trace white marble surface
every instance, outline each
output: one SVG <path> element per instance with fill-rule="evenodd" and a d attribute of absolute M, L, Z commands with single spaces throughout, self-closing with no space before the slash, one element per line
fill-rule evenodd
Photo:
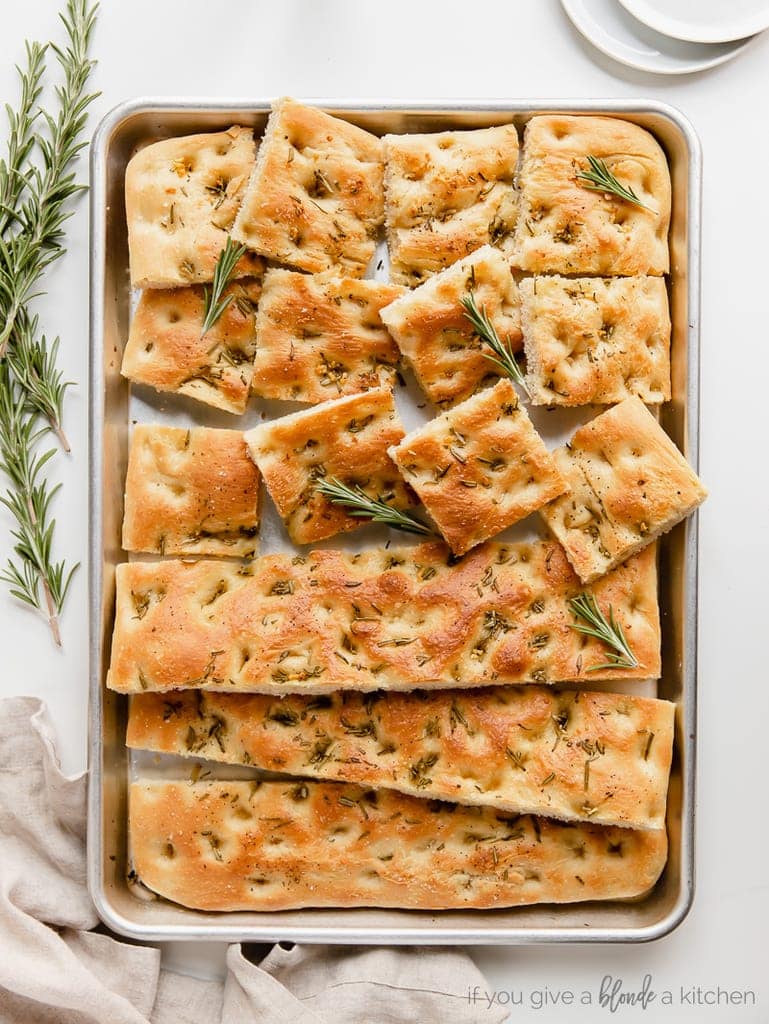
<path fill-rule="evenodd" d="M 269 96 L 286 92 L 308 97 L 654 97 L 675 104 L 691 119 L 703 142 L 705 157 L 702 337 L 702 474 L 712 493 L 701 515 L 701 641 L 697 893 L 693 913 L 673 935 L 652 945 L 620 947 L 524 947 L 475 950 L 492 988 L 524 998 L 511 1020 L 592 1021 L 609 1011 L 596 1007 L 602 975 L 622 977 L 625 990 L 637 989 L 648 972 L 658 998 L 645 1009 L 620 1007 L 618 1020 L 760 1022 L 769 1020 L 765 925 L 768 913 L 766 800 L 762 779 L 769 705 L 764 640 L 769 562 L 769 483 L 764 445 L 768 424 L 765 380 L 769 370 L 766 326 L 769 136 L 765 129 L 769 33 L 733 63 L 699 75 L 669 81 L 630 71 L 600 56 L 576 35 L 555 0 L 486 0 L 481 4 L 442 0 L 395 0 L 376 6 L 363 0 L 234 0 L 221 4 L 192 0 L 103 0 L 96 41 L 100 64 L 94 81 L 103 94 L 94 106 L 92 123 L 114 104 L 136 95 Z M 87 642 L 85 571 L 80 570 L 63 621 L 64 650 L 56 651 L 34 616 L 0 594 L 0 636 L 3 653 L 0 695 L 36 694 L 47 700 L 56 721 L 66 770 L 83 770 L 86 756 Z M 86 375 L 87 353 L 87 210 L 82 201 L 69 227 L 69 256 L 47 278 L 48 297 L 38 304 L 48 333 L 62 336 L 62 363 L 68 377 L 81 383 L 70 395 L 65 419 L 74 454 L 55 463 L 64 487 L 56 502 L 58 547 L 69 559 L 86 559 L 87 466 Z M 13 63 L 22 58 L 24 37 L 48 38 L 56 29 L 57 0 L 4 3 L 0 48 L 0 98 L 16 99 Z M 681 986 L 754 991 L 756 1006 L 698 1006 L 681 1002 Z M 221 961 L 219 950 L 176 947 L 168 954 L 176 966 L 205 972 Z M 7 517 L 0 511 L 0 555 L 7 544 Z M 552 995 L 544 1010 L 536 1008 L 546 987 Z M 664 989 L 673 990 L 674 1005 L 660 1003 Z M 573 1006 L 561 1002 L 566 989 L 576 993 Z M 582 992 L 590 993 L 593 1005 L 579 1005 Z"/>

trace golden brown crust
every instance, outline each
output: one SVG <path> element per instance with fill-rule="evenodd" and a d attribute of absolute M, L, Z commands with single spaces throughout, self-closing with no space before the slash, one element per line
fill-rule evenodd
<path fill-rule="evenodd" d="M 232 236 L 268 258 L 312 273 L 340 267 L 349 276 L 362 277 L 375 249 L 376 235 L 383 221 L 383 152 L 381 140 L 354 125 L 285 97 L 274 104 L 259 150 L 255 167 L 233 230 Z"/>
<path fill-rule="evenodd" d="M 200 286 L 162 290 L 145 290 L 142 294 L 132 321 L 121 369 L 122 375 L 134 382 L 149 385 L 160 391 L 176 392 L 233 413 L 241 413 L 245 410 L 251 385 L 252 365 L 256 346 L 255 312 L 261 289 L 259 280 L 242 279 L 228 286 L 223 295 L 234 297 L 218 321 L 205 335 L 201 335 L 205 308 L 204 288 Z"/>
<path fill-rule="evenodd" d="M 527 370 L 527 383 L 534 405 L 573 406 L 592 404 L 613 404 L 633 395 L 650 404 L 660 404 L 670 399 L 670 320 L 665 280 L 658 277 L 622 278 L 565 278 L 554 276 L 526 278 L 520 284 Z"/>
<path fill-rule="evenodd" d="M 566 490 L 567 485 L 542 440 L 536 432 L 510 381 L 505 379 L 444 413 L 408 435 L 389 452 L 405 478 L 417 493 L 454 553 L 460 555 L 541 507 Z"/>
<path fill-rule="evenodd" d="M 520 303 L 517 286 L 506 258 L 494 247 L 487 245 L 435 275 L 415 289 L 396 299 L 381 311 L 381 316 L 415 373 L 421 387 L 435 404 L 450 404 L 467 398 L 484 382 L 497 376 L 494 365 L 484 354 L 491 352 L 473 331 L 460 300 L 470 291 L 511 351 L 518 351 L 522 341 Z"/>
<path fill-rule="evenodd" d="M 324 693 L 339 689 L 367 691 L 480 686 L 492 683 L 555 682 L 658 677 L 660 669 L 660 633 L 654 546 L 646 549 L 590 588 L 604 614 L 611 607 L 640 663 L 638 669 L 593 669 L 607 661 L 604 645 L 576 632 L 568 601 L 583 590 L 558 542 L 542 541 L 528 544 L 483 544 L 456 563 L 442 543 L 432 543 L 404 549 L 372 550 L 353 555 L 331 550 L 314 551 L 308 556 L 267 555 L 256 559 L 246 569 L 218 561 L 133 563 L 116 567 L 117 601 L 109 687 L 122 692 L 195 688 L 233 692 Z"/>
<path fill-rule="evenodd" d="M 251 129 L 235 126 L 226 131 L 167 139 L 142 148 L 128 163 L 125 176 L 125 190 L 131 282 L 137 288 L 169 288 L 210 281 L 241 201 L 254 164 L 255 148 Z M 235 269 L 234 276 L 250 276 L 258 271 L 259 262 L 247 253 Z"/>
<path fill-rule="evenodd" d="M 273 268 L 265 276 L 257 317 L 257 343 L 252 389 L 261 396 L 316 404 L 343 395 L 358 393 L 376 387 L 394 385 L 399 356 L 398 350 L 380 319 L 380 309 L 401 295 L 401 288 L 373 281 L 338 277 L 334 274 L 311 275 Z"/>
<path fill-rule="evenodd" d="M 675 706 L 669 702 L 622 695 L 527 686 L 436 692 L 361 694 L 340 691 L 327 697 L 243 695 L 180 691 L 174 694 L 137 694 L 131 701 L 127 746 L 258 767 L 265 770 L 394 789 L 414 796 L 495 807 L 500 810 L 637 828 L 663 828 L 673 740 Z"/>
<path fill-rule="evenodd" d="M 260 474 L 248 454 L 242 432 L 204 428 L 187 429 L 153 424 L 138 424 L 133 431 L 126 479 L 123 547 L 128 551 L 153 552 L 163 554 L 200 554 L 250 557 L 256 552 L 259 521 Z"/>
<path fill-rule="evenodd" d="M 593 899 L 624 899 L 642 896 L 658 879 L 666 860 L 667 842 L 665 830 L 637 831 L 522 817 L 511 818 L 487 808 L 468 808 L 416 799 L 388 791 L 375 792 L 344 784 L 233 781 L 184 783 L 141 780 L 130 787 L 129 825 L 134 868 L 143 883 L 157 893 L 186 906 L 209 911 L 280 910 L 311 906 L 371 906 L 422 909 L 498 908 L 543 902 L 560 903 Z"/>
<path fill-rule="evenodd" d="M 558 451 L 559 464 L 569 484 L 570 491 L 542 509 L 541 513 L 553 533 L 564 546 L 568 557 L 579 576 L 586 582 L 591 582 L 641 550 L 688 515 L 705 500 L 707 491 L 675 445 L 642 402 L 636 398 L 628 398 L 578 429 L 565 449 Z"/>
<path fill-rule="evenodd" d="M 514 263 L 522 269 L 540 273 L 624 275 L 663 274 L 669 270 L 668 236 L 671 202 L 670 174 L 664 153 L 651 134 L 636 125 L 617 118 L 555 114 L 533 117 L 526 126 L 519 182 L 520 210 L 515 239 Z M 622 184 L 631 187 L 642 202 L 652 207 L 655 213 L 608 194 L 588 189 L 575 178 L 577 173 L 589 170 L 588 154 L 605 161 L 609 169 Z"/>
<path fill-rule="evenodd" d="M 388 447 L 398 442 L 404 435 L 390 388 L 376 388 L 364 393 L 343 397 L 253 428 L 245 436 L 251 455 L 262 473 L 269 492 L 295 544 L 308 544 L 363 525 L 368 520 L 351 517 L 342 507 L 333 504 L 316 491 L 317 480 L 336 478 L 348 486 L 359 486 L 373 497 L 381 497 L 394 507 L 405 508 L 414 502 L 387 453 Z"/>
<path fill-rule="evenodd" d="M 510 249 L 517 215 L 517 198 L 513 183 L 518 157 L 518 137 L 514 124 L 485 129 L 418 135 L 385 135 L 385 154 L 386 224 L 390 257 L 391 280 L 412 287 L 485 244 L 492 243 L 506 252 Z"/>

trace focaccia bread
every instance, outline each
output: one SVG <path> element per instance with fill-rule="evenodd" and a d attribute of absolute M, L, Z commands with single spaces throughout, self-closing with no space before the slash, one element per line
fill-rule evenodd
<path fill-rule="evenodd" d="M 318 481 L 336 479 L 348 486 L 360 486 L 370 497 L 382 499 L 392 506 L 403 509 L 415 503 L 409 491 L 386 452 L 405 435 L 395 407 L 392 391 L 384 386 L 362 393 L 343 397 L 253 428 L 245 436 L 251 456 L 259 467 L 268 490 L 285 524 L 291 540 L 297 544 L 308 544 L 363 525 L 368 520 L 352 517 L 343 507 L 333 504 L 315 489 Z"/>
<path fill-rule="evenodd" d="M 660 669 L 660 636 L 655 551 L 651 546 L 589 588 L 605 615 L 612 609 L 639 663 L 636 669 L 606 667 L 607 650 L 602 642 L 579 634 L 569 601 L 583 590 L 558 542 L 540 542 L 505 545 L 488 542 L 457 562 L 442 543 L 430 543 L 403 549 L 371 550 L 352 555 L 332 550 L 313 551 L 309 556 L 268 555 L 242 567 L 218 561 L 130 563 L 117 566 L 115 626 L 108 686 L 121 692 L 199 688 L 226 692 L 327 693 L 340 688 L 363 691 L 471 687 L 494 683 L 536 683 L 658 677 Z"/>
<path fill-rule="evenodd" d="M 566 490 L 567 485 L 552 456 L 535 430 L 510 381 L 505 379 L 439 416 L 408 435 L 389 451 L 404 477 L 416 492 L 454 553 L 460 555 L 541 507 Z"/>
<path fill-rule="evenodd" d="M 584 582 L 591 582 L 640 551 L 691 513 L 707 497 L 707 491 L 675 445 L 642 402 L 636 398 L 628 398 L 578 429 L 567 446 L 556 453 L 570 490 L 540 511 L 553 533 L 563 545 L 573 568 Z"/>
<path fill-rule="evenodd" d="M 167 139 L 147 146 L 131 158 L 125 172 L 125 193 L 131 285 L 138 288 L 170 288 L 213 280 L 215 266 L 233 223 L 254 164 L 255 150 L 252 130 L 235 125 L 227 131 Z M 251 254 L 245 254 L 234 269 L 233 277 L 255 275 L 260 264 Z"/>
<path fill-rule="evenodd" d="M 619 275 L 661 275 L 669 270 L 668 235 L 671 204 L 670 174 L 664 152 L 651 134 L 638 126 L 618 118 L 553 114 L 533 117 L 526 126 L 519 179 L 520 211 L 516 230 L 514 264 L 522 269 L 539 273 Z M 575 175 L 589 171 L 588 155 L 604 161 L 609 170 L 622 185 L 631 188 L 642 203 L 652 208 L 644 209 L 612 194 L 589 189 Z"/>
<path fill-rule="evenodd" d="M 266 275 L 257 316 L 257 346 L 252 387 L 257 394 L 267 397 L 316 404 L 344 395 L 357 393 L 381 386 L 393 387 L 400 355 L 380 318 L 380 309 L 402 294 L 400 288 L 379 282 L 340 277 L 332 273 L 313 275 L 272 268 Z"/>
<path fill-rule="evenodd" d="M 260 474 L 248 454 L 242 432 L 207 428 L 188 429 L 150 424 L 139 424 L 134 428 L 129 455 L 125 492 L 125 512 L 123 526 L 124 550 L 165 554 L 199 554 L 250 557 L 256 551 L 259 522 Z"/>
<path fill-rule="evenodd" d="M 303 776 L 341 780 L 472 805 L 490 805 L 500 810 L 637 828 L 663 828 L 673 741 L 675 705 L 666 701 L 621 695 L 529 686 L 434 692 L 359 694 L 339 691 L 326 697 L 245 695 L 183 691 L 173 694 L 139 694 L 132 698 L 127 737 L 128 746 Z"/>
<path fill-rule="evenodd" d="M 518 134 L 513 124 L 484 129 L 424 134 L 385 135 L 385 210 L 391 280 L 412 287 L 489 242 L 507 252 L 511 248 L 517 213 L 517 196 L 513 184 L 518 158 Z"/>
<path fill-rule="evenodd" d="M 617 403 L 634 395 L 649 404 L 659 404 L 670 400 L 670 321 L 666 283 L 661 277 L 618 278 L 568 278 L 548 276 L 523 279 L 520 285 L 528 386 L 534 405 L 565 406 Z"/>
<path fill-rule="evenodd" d="M 349 276 L 362 277 L 375 250 L 376 237 L 383 220 L 383 149 L 381 140 L 358 127 L 285 97 L 274 104 L 258 153 L 254 170 L 233 230 L 233 238 L 271 259 L 312 273 L 339 267 Z"/>
<path fill-rule="evenodd" d="M 232 413 L 244 413 L 250 392 L 253 360 L 256 347 L 255 312 L 261 289 L 260 280 L 242 279 L 229 285 L 222 295 L 234 297 L 219 319 L 205 335 L 201 334 L 205 312 L 205 295 L 202 285 L 184 288 L 144 290 L 132 320 L 121 369 L 122 375 L 132 381 L 153 386 L 157 391 L 178 393 Z"/>
<path fill-rule="evenodd" d="M 432 401 L 439 405 L 453 403 L 467 398 L 484 382 L 497 376 L 495 365 L 486 357 L 491 351 L 474 332 L 461 303 L 463 297 L 472 293 L 479 308 L 487 315 L 500 337 L 512 351 L 518 351 L 522 341 L 519 291 L 507 261 L 499 250 L 487 245 L 432 277 L 415 289 L 398 298 L 379 313 L 414 371 L 420 385 Z"/>
<path fill-rule="evenodd" d="M 365 906 L 429 909 L 496 908 L 531 904 L 640 897 L 654 885 L 666 861 L 667 841 L 665 830 L 638 831 L 501 814 L 493 809 L 461 807 L 338 783 L 218 781 L 192 783 L 142 780 L 130 786 L 129 829 L 134 869 L 144 886 L 182 905 L 208 911 L 285 910 L 302 907 Z"/>

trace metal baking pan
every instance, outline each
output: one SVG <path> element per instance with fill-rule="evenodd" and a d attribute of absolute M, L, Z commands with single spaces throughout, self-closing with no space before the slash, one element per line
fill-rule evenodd
<path fill-rule="evenodd" d="M 138 146 L 167 137 L 222 129 L 239 122 L 262 132 L 271 104 L 266 100 L 225 101 L 140 99 L 118 106 L 103 119 L 93 139 L 91 158 L 90 489 L 90 747 L 88 865 L 90 891 L 102 920 L 116 932 L 141 940 L 194 939 L 253 942 L 283 940 L 324 943 L 473 944 L 649 941 L 671 932 L 686 916 L 693 898 L 697 618 L 697 517 L 692 517 L 662 540 L 660 555 L 660 600 L 663 634 L 663 672 L 655 692 L 677 703 L 677 735 L 668 804 L 669 859 L 662 877 L 652 891 L 639 901 L 536 906 L 492 911 L 421 912 L 378 909 L 315 909 L 284 912 L 204 913 L 185 909 L 161 899 L 141 899 L 127 880 L 126 786 L 130 765 L 125 743 L 127 699 L 105 688 L 114 610 L 114 570 L 125 557 L 120 545 L 123 488 L 130 421 L 139 415 L 119 368 L 129 322 L 131 301 L 123 187 L 125 165 Z M 312 103 L 378 134 L 484 127 L 513 121 L 521 128 L 532 114 L 550 112 L 605 114 L 626 118 L 653 132 L 668 156 L 673 186 L 671 231 L 672 399 L 661 411 L 662 425 L 696 468 L 698 460 L 699 247 L 700 243 L 701 151 L 690 123 L 674 108 L 654 101 L 603 100 L 384 102 L 313 99 Z M 198 422 L 234 426 L 235 419 L 218 420 L 201 406 L 192 413 Z M 174 396 L 156 400 L 164 409 L 176 407 Z M 187 419 L 195 403 L 186 403 Z"/>

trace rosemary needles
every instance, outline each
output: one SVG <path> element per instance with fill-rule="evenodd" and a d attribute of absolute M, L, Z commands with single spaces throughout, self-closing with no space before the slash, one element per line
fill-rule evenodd
<path fill-rule="evenodd" d="M 39 293 L 38 283 L 45 269 L 64 254 L 64 224 L 72 214 L 68 201 L 83 191 L 70 167 L 87 142 L 84 135 L 88 108 L 95 96 L 85 91 L 93 65 L 87 54 L 97 11 L 85 0 L 69 0 L 61 17 L 66 37 L 65 47 L 27 43 L 25 68 L 19 68 L 20 96 L 17 108 L 6 107 L 9 124 L 5 157 L 0 160 L 0 468 L 9 483 L 0 501 L 13 518 L 14 555 L 0 575 L 13 596 L 45 614 L 57 645 L 61 643 L 58 620 L 75 568 L 53 558 L 54 521 L 50 507 L 59 485 L 49 485 L 47 468 L 57 449 L 40 450 L 45 436 L 51 431 L 66 452 L 70 449 L 62 428 L 62 404 L 68 386 L 57 367 L 58 337 L 49 345 L 28 305 Z M 39 108 L 48 51 L 54 53 L 64 80 L 55 90 L 54 113 Z"/>
<path fill-rule="evenodd" d="M 246 245 L 236 245 L 228 235 L 226 243 L 219 256 L 215 269 L 211 288 L 205 288 L 205 309 L 201 337 L 211 329 L 222 315 L 233 300 L 233 295 L 222 298 L 223 293 L 238 262 L 246 251 Z"/>
<path fill-rule="evenodd" d="M 583 634 L 601 640 L 609 649 L 606 662 L 592 666 L 587 671 L 595 671 L 611 668 L 637 668 L 639 663 L 626 638 L 622 626 L 614 617 L 612 608 L 610 605 L 608 621 L 598 606 L 593 593 L 584 592 L 568 602 L 576 619 L 582 619 L 584 623 L 576 622 L 571 628 Z"/>
<path fill-rule="evenodd" d="M 465 311 L 465 316 L 470 322 L 475 332 L 488 346 L 492 351 L 491 353 L 483 352 L 484 357 L 497 366 L 503 374 L 511 379 L 523 389 L 528 396 L 529 392 L 523 373 L 514 356 L 508 347 L 500 338 L 494 326 L 491 322 L 484 308 L 478 307 L 474 294 L 470 291 L 460 299 Z"/>
<path fill-rule="evenodd" d="M 657 211 L 643 203 L 631 187 L 623 184 L 615 177 L 608 167 L 605 161 L 592 155 L 588 155 L 587 159 L 589 166 L 589 171 L 581 171 L 576 174 L 576 180 L 587 189 L 613 195 L 625 201 L 638 206 L 656 215 Z"/>
<path fill-rule="evenodd" d="M 414 516 L 394 508 L 381 499 L 371 499 L 359 486 L 351 487 L 332 477 L 327 480 L 319 480 L 316 484 L 316 490 L 333 504 L 343 507 L 347 514 L 355 518 L 364 518 L 400 531 L 425 536 L 431 536 L 435 533 L 429 526 Z"/>

